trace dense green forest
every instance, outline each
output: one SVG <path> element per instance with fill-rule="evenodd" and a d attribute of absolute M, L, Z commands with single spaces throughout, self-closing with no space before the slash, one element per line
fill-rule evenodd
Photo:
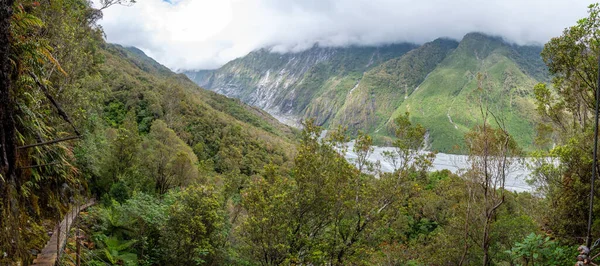
<path fill-rule="evenodd" d="M 506 118 L 497 113 L 486 84 L 488 76 L 484 72 L 475 76 L 473 100 L 479 105 L 478 121 L 460 141 L 468 153 L 468 168 L 458 174 L 447 171 L 430 172 L 435 153 L 422 153 L 427 130 L 407 113 L 401 113 L 390 123 L 392 149 L 386 154 L 396 170 L 386 174 L 366 159 L 373 150 L 373 138 L 358 131 L 353 149 L 359 158 L 349 163 L 341 154 L 349 141 L 345 129 L 330 130 L 324 138 L 314 120 L 308 119 L 300 132 L 282 125 L 263 111 L 200 88 L 182 74 L 175 74 L 137 49 L 105 43 L 99 21 L 103 9 L 127 1 L 103 0 L 98 10 L 84 0 L 0 1 L 0 103 L 0 145 L 0 265 L 29 265 L 48 239 L 48 233 L 69 208 L 93 197 L 99 202 L 81 215 L 77 224 L 83 231 L 82 262 L 86 265 L 564 265 L 576 263 L 577 246 L 585 242 L 592 163 L 594 94 L 597 85 L 600 26 L 599 5 L 590 6 L 589 15 L 546 44 L 542 53 L 553 80 L 530 87 L 536 101 L 536 152 L 527 153 L 508 132 Z M 511 167 L 524 155 L 533 157 L 531 182 L 538 191 L 518 193 L 504 190 L 504 180 Z M 72 265 L 74 242 L 70 239 L 60 264 Z M 600 237 L 600 219 L 593 219 L 592 237 Z M 376 85 L 376 72 L 369 84 Z"/>

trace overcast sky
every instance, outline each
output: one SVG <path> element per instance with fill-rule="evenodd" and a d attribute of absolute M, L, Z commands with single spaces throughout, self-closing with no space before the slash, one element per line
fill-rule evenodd
<path fill-rule="evenodd" d="M 573 25 L 579 19 L 587 16 L 587 6 L 593 1 L 573 0 L 408 0 L 172 0 L 168 2 L 161 0 L 138 0 L 132 7 L 114 6 L 104 10 L 104 18 L 100 21 L 109 42 L 138 47 L 156 60 L 172 69 L 209 69 L 216 68 L 231 60 L 263 47 L 272 47 L 279 52 L 298 51 L 318 43 L 324 46 L 367 45 L 401 42 L 423 43 L 441 37 L 460 39 L 468 32 L 476 31 L 502 36 L 507 40 L 521 44 L 544 44 L 552 37 L 560 35 L 564 28 Z"/>

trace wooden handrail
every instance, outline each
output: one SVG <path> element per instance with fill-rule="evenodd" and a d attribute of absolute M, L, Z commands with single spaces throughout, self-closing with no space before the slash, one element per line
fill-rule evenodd
<path fill-rule="evenodd" d="M 68 235 L 67 235 L 70 230 L 70 228 L 74 223 L 79 214 L 79 212 L 95 204 L 95 200 L 91 199 L 85 204 L 73 207 L 65 216 L 65 218 L 58 224 L 46 246 L 42 250 L 37 256 L 37 258 L 33 261 L 33 265 L 38 266 L 54 266 L 59 259 L 59 256 L 62 252 L 67 241 Z"/>

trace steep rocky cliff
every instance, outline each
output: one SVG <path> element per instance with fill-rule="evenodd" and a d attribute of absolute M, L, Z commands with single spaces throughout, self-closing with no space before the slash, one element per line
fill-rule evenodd
<path fill-rule="evenodd" d="M 283 54 L 271 52 L 267 49 L 263 49 L 253 52 L 246 56 L 232 61 L 215 71 L 193 71 L 184 73 L 201 86 L 231 97 L 238 98 L 245 102 L 259 107 L 277 116 L 285 116 L 295 120 L 305 117 L 307 113 L 315 117 L 320 124 L 326 124 L 335 115 L 335 111 L 343 105 L 343 97 L 327 102 L 328 107 L 325 111 L 311 105 L 315 99 L 333 91 L 337 95 L 342 93 L 338 89 L 348 91 L 356 84 L 364 72 L 377 66 L 390 59 L 399 57 L 418 46 L 411 44 L 396 44 L 387 46 L 375 47 L 326 48 L 316 46 L 303 52 Z"/>

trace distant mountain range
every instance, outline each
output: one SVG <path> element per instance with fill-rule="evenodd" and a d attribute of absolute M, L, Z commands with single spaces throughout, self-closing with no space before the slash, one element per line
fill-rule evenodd
<path fill-rule="evenodd" d="M 460 42 L 442 38 L 420 45 L 405 43 L 373 47 L 350 47 L 336 48 L 315 46 L 302 52 L 281 54 L 262 49 L 252 52 L 244 57 L 233 60 L 217 70 L 204 70 L 183 72 L 192 80 L 203 87 L 261 108 L 285 122 L 296 125 L 299 120 L 313 117 L 318 124 L 331 128 L 340 125 L 348 127 L 351 134 L 361 130 L 374 136 L 378 144 L 385 144 L 393 134 L 390 124 L 396 116 L 409 111 L 412 119 L 428 128 L 430 149 L 445 152 L 460 152 L 464 134 L 480 121 L 478 98 L 483 95 L 494 114 L 502 118 L 508 130 L 525 149 L 531 147 L 534 134 L 534 109 L 532 89 L 535 84 L 549 79 L 547 70 L 540 56 L 541 46 L 521 46 L 508 43 L 501 38 L 478 33 L 468 33 Z M 477 91 L 478 87 L 483 89 L 483 93 Z"/>

